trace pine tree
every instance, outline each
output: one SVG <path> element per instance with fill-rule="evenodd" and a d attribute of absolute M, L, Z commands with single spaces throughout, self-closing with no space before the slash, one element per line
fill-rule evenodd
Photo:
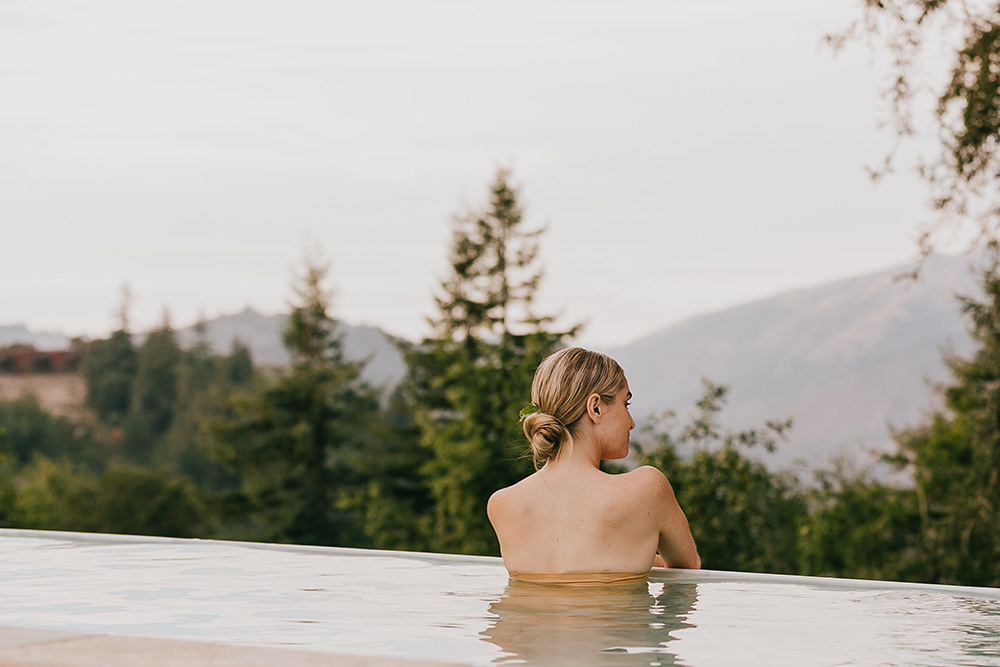
<path fill-rule="evenodd" d="M 329 313 L 330 295 L 322 286 L 328 268 L 316 259 L 308 259 L 304 274 L 295 287 L 297 299 L 282 338 L 291 358 L 290 367 L 260 389 L 233 401 L 229 418 L 215 426 L 220 454 L 242 478 L 243 493 L 249 504 L 250 522 L 239 536 L 265 540 L 330 545 L 358 544 L 364 540 L 363 529 L 353 510 L 344 509 L 340 499 L 350 494 L 360 482 L 350 462 L 366 445 L 370 426 L 377 421 L 377 393 L 360 379 L 362 364 L 345 360 L 339 324 Z"/>
<path fill-rule="evenodd" d="M 498 553 L 498 546 L 486 516 L 486 501 L 494 491 L 517 481 L 530 471 L 523 434 L 518 423 L 518 410 L 530 400 L 530 382 L 540 360 L 558 348 L 573 331 L 550 332 L 551 318 L 535 316 L 532 306 L 543 271 L 537 268 L 539 229 L 525 230 L 518 191 L 510 184 L 510 172 L 500 168 L 489 192 L 489 203 L 483 210 L 456 217 L 450 256 L 451 270 L 436 298 L 438 316 L 431 320 L 434 334 L 408 353 L 410 373 L 406 383 L 414 398 L 416 419 L 429 460 L 421 467 L 435 505 L 430 522 L 430 546 L 436 550 L 488 554 Z"/>
<path fill-rule="evenodd" d="M 86 344 L 83 357 L 82 372 L 87 384 L 87 403 L 96 413 L 99 419 L 109 426 L 120 427 L 130 407 L 132 386 L 137 370 L 137 353 L 129 325 L 129 321 L 132 293 L 127 284 L 123 284 L 121 290 L 121 302 L 116 310 L 119 326 L 108 339 L 99 339 Z"/>
<path fill-rule="evenodd" d="M 125 329 L 116 330 L 108 339 L 95 340 L 86 345 L 82 367 L 82 372 L 87 384 L 87 403 L 96 413 L 99 419 L 110 426 L 120 425 L 124 420 L 130 405 L 132 386 L 137 370 L 137 352 L 133 344 L 132 337 Z"/>
<path fill-rule="evenodd" d="M 131 389 L 129 408 L 125 423 L 124 454 L 133 462 L 145 465 L 157 461 L 163 454 L 165 437 L 177 412 L 178 378 L 182 355 L 174 330 L 165 322 L 164 325 L 150 333 L 138 351 L 136 373 Z"/>
<path fill-rule="evenodd" d="M 194 327 L 198 338 L 191 347 L 183 352 L 178 369 L 176 411 L 166 436 L 166 465 L 172 471 L 186 476 L 201 487 L 217 491 L 234 483 L 233 475 L 213 457 L 210 436 L 207 426 L 219 413 L 228 395 L 247 386 L 256 377 L 249 351 L 244 344 L 234 343 L 232 354 L 223 356 L 213 354 L 207 341 L 205 323 L 201 321 Z"/>
<path fill-rule="evenodd" d="M 234 340 L 232 346 L 230 354 L 222 359 L 219 377 L 227 386 L 236 387 L 247 384 L 254 379 L 256 372 L 249 347 L 240 340 Z"/>
<path fill-rule="evenodd" d="M 413 551 L 428 551 L 433 548 L 429 541 L 432 499 L 428 486 L 419 472 L 429 459 L 428 450 L 420 445 L 421 434 L 414 417 L 415 412 L 411 394 L 403 387 L 397 387 L 386 399 L 381 409 L 381 417 L 375 425 L 363 452 L 352 461 L 353 468 L 357 471 L 362 483 L 355 491 L 341 499 L 344 508 L 356 511 L 364 522 L 365 546 L 381 549 L 391 549 Z"/>

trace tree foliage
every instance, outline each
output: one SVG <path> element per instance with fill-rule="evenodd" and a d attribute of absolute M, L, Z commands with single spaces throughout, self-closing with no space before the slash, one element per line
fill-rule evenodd
<path fill-rule="evenodd" d="M 328 268 L 316 259 L 307 259 L 305 271 L 295 288 L 297 299 L 283 335 L 292 365 L 258 390 L 238 395 L 231 403 L 228 418 L 218 423 L 215 429 L 220 455 L 241 477 L 249 524 L 246 528 L 259 539 L 326 545 L 351 544 L 360 539 L 364 529 L 338 499 L 349 496 L 357 482 L 350 462 L 363 453 L 378 406 L 377 393 L 360 379 L 361 364 L 345 360 L 338 322 L 329 314 L 330 296 L 322 285 Z"/>
<path fill-rule="evenodd" d="M 1000 586 L 1000 277 L 995 263 L 983 273 L 984 301 L 963 298 L 963 310 L 971 322 L 970 333 L 977 345 L 976 351 L 967 359 L 951 355 L 945 358 L 953 379 L 944 390 L 945 408 L 926 423 L 898 433 L 899 454 L 894 460 L 899 467 L 913 472 L 915 497 L 920 519 L 920 548 L 925 560 L 924 578 L 938 582 L 991 586 Z"/>
<path fill-rule="evenodd" d="M 937 137 L 939 148 L 937 155 L 917 166 L 930 186 L 933 206 L 941 215 L 921 232 L 921 246 L 928 253 L 944 232 L 971 220 L 978 228 L 978 242 L 997 243 L 1000 226 L 1000 54 L 1000 4 L 995 0 L 865 0 L 863 16 L 843 33 L 829 38 L 836 47 L 859 35 L 867 35 L 875 44 L 887 47 L 892 56 L 891 75 L 884 92 L 894 130 L 901 139 L 917 134 L 923 113 L 915 109 L 915 100 L 925 91 L 937 101 L 928 115 L 932 131 Z M 953 53 L 946 78 L 939 81 L 929 80 L 925 72 L 935 70 L 941 43 Z M 890 170 L 893 154 L 889 155 L 877 176 Z"/>
<path fill-rule="evenodd" d="M 790 573 L 797 572 L 798 532 L 806 511 L 804 499 L 796 479 L 789 474 L 769 472 L 763 463 L 745 453 L 755 449 L 770 451 L 791 426 L 791 421 L 768 421 L 762 428 L 733 432 L 720 427 L 718 418 L 729 388 L 705 380 L 703 394 L 697 403 L 695 417 L 686 425 L 676 426 L 674 414 L 668 413 L 636 435 L 634 445 L 639 463 L 655 466 L 666 474 L 686 515 L 705 566 L 714 569 Z"/>
<path fill-rule="evenodd" d="M 0 450 L 6 450 L 18 464 L 27 464 L 38 454 L 54 458 L 65 458 L 78 463 L 96 465 L 102 453 L 92 437 L 91 430 L 87 425 L 74 423 L 66 417 L 52 415 L 44 409 L 34 396 L 11 401 L 0 402 Z"/>
<path fill-rule="evenodd" d="M 132 386 L 137 370 L 137 352 L 133 344 L 132 336 L 123 328 L 111 334 L 109 338 L 92 341 L 86 346 L 82 367 L 82 371 L 88 387 L 87 403 L 102 421 L 112 426 L 119 425 L 123 422 L 131 404 Z"/>
<path fill-rule="evenodd" d="M 849 472 L 841 462 L 830 469 L 815 472 L 817 485 L 807 491 L 810 510 L 801 529 L 799 544 L 800 573 L 812 575 L 869 579 L 928 581 L 923 565 L 927 555 L 920 551 L 916 496 L 911 489 L 895 487 L 865 475 Z"/>
<path fill-rule="evenodd" d="M 380 418 L 372 425 L 371 436 L 364 448 L 352 461 L 360 482 L 357 487 L 342 496 L 338 501 L 344 509 L 355 512 L 363 524 L 364 540 L 354 545 L 386 549 L 417 551 L 431 551 L 429 540 L 434 501 L 425 478 L 420 472 L 429 460 L 428 450 L 420 445 L 421 432 L 415 420 L 412 396 L 403 386 L 391 393 L 382 408 Z"/>
<path fill-rule="evenodd" d="M 982 273 L 985 300 L 961 299 L 977 349 L 969 358 L 945 355 L 953 380 L 940 388 L 945 406 L 928 417 L 924 422 L 894 433 L 898 452 L 886 457 L 910 483 L 886 484 L 862 475 L 849 475 L 841 468 L 818 473 L 819 487 L 811 492 L 811 512 L 801 534 L 802 568 L 805 573 L 967 585 L 1000 586 L 1000 366 L 1000 278 L 995 265 Z"/>
<path fill-rule="evenodd" d="M 225 356 L 212 354 L 204 337 L 204 327 L 200 324 L 195 328 L 198 338 L 193 346 L 183 352 L 177 366 L 177 396 L 169 428 L 164 437 L 164 445 L 157 459 L 157 464 L 168 468 L 172 473 L 187 476 L 199 486 L 214 492 L 236 485 L 235 476 L 218 461 L 213 450 L 210 426 L 222 411 L 226 398 L 233 393 L 247 388 L 255 381 L 255 372 L 249 350 L 245 344 L 234 340 L 231 353 Z"/>
<path fill-rule="evenodd" d="M 185 478 L 172 477 L 164 471 L 114 464 L 102 473 L 95 476 L 65 460 L 53 460 L 39 455 L 19 476 L 8 525 L 21 528 L 35 528 L 128 534 L 149 534 L 178 537 L 195 537 L 204 535 L 207 531 L 208 514 L 202 494 Z"/>
<path fill-rule="evenodd" d="M 164 440 L 177 412 L 178 380 L 183 354 L 176 340 L 176 334 L 167 324 L 150 333 L 138 351 L 136 373 L 132 383 L 129 406 L 125 421 L 124 455 L 131 462 L 145 464 L 156 462 L 164 445 Z"/>

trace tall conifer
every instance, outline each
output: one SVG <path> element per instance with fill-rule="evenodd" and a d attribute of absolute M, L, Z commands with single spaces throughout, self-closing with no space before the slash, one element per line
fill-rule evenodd
<path fill-rule="evenodd" d="M 146 464 L 155 462 L 163 453 L 164 438 L 171 425 L 178 408 L 178 370 L 182 357 L 182 352 L 178 344 L 174 330 L 165 321 L 163 325 L 150 333 L 138 351 L 136 373 L 132 383 L 129 408 L 125 423 L 124 449 L 128 458 L 137 463 Z"/>
<path fill-rule="evenodd" d="M 295 288 L 296 298 L 283 337 L 291 364 L 260 391 L 245 395 L 234 403 L 230 419 L 218 425 L 215 432 L 221 442 L 220 453 L 242 477 L 244 494 L 249 503 L 250 524 L 245 535 L 258 539 L 327 545 L 357 545 L 363 541 L 361 526 L 357 525 L 353 512 L 344 511 L 337 501 L 359 482 L 350 461 L 365 446 L 368 433 L 377 416 L 377 393 L 359 378 L 363 364 L 345 360 L 339 323 L 330 314 L 330 295 L 323 285 L 328 267 L 311 257 Z"/>
<path fill-rule="evenodd" d="M 436 298 L 438 314 L 430 320 L 434 333 L 409 353 L 409 388 L 414 392 L 418 425 L 429 460 L 421 467 L 434 501 L 430 546 L 439 551 L 498 554 L 498 546 L 486 516 L 486 502 L 493 491 L 517 481 L 529 472 L 526 445 L 518 420 L 518 411 L 530 398 L 530 382 L 540 360 L 558 348 L 573 331 L 549 332 L 553 318 L 536 316 L 532 307 L 542 273 L 538 265 L 538 238 L 543 230 L 525 228 L 518 190 L 510 184 L 510 171 L 499 169 L 489 191 L 489 202 L 483 209 L 455 217 L 449 271 Z"/>
<path fill-rule="evenodd" d="M 82 368 L 82 372 L 87 384 L 87 403 L 96 413 L 99 419 L 111 426 L 117 426 L 122 423 L 129 409 L 132 386 L 136 374 L 138 355 L 130 333 L 123 329 L 119 329 L 106 339 L 94 340 L 86 345 Z"/>

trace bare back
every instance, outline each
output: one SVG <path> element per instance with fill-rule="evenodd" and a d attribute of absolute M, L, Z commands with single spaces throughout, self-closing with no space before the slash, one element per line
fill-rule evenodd
<path fill-rule="evenodd" d="M 490 500 L 488 511 L 499 540 L 504 562 L 511 573 L 556 573 L 607 572 L 645 574 L 651 567 L 658 549 L 676 559 L 679 553 L 686 567 L 698 567 L 685 552 L 690 551 L 697 558 L 693 544 L 674 544 L 689 535 L 687 524 L 663 475 L 656 469 L 645 467 L 625 474 L 609 475 L 596 468 L 547 466 L 514 486 L 498 491 Z M 678 514 L 684 528 L 678 525 Z"/>

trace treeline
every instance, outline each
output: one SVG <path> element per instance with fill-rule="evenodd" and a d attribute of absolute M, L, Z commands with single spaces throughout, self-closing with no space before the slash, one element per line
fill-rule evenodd
<path fill-rule="evenodd" d="M 496 555 L 499 549 L 484 510 L 489 494 L 530 474 L 531 464 L 516 415 L 528 400 L 531 377 L 541 359 L 570 341 L 578 327 L 557 328 L 552 317 L 536 312 L 533 300 L 541 278 L 538 257 L 539 230 L 525 228 L 517 192 L 502 169 L 490 187 L 487 205 L 455 218 L 449 272 L 438 291 L 431 335 L 416 344 L 401 343 L 409 371 L 402 382 L 387 393 L 363 382 L 363 363 L 344 358 L 341 330 L 332 314 L 322 258 L 307 259 L 295 285 L 295 297 L 283 341 L 292 361 L 284 368 L 256 368 L 246 347 L 237 342 L 227 355 L 213 354 L 203 337 L 185 350 L 167 323 L 138 343 L 127 327 L 85 346 L 82 371 L 87 383 L 90 419 L 74 421 L 46 413 L 33 398 L 0 404 L 0 526 L 131 533 Z M 912 482 L 894 486 L 837 468 L 815 473 L 815 483 L 804 484 L 793 474 L 769 472 L 754 456 L 754 450 L 778 447 L 791 422 L 767 422 L 759 429 L 733 433 L 720 426 L 727 388 L 707 382 L 694 419 L 682 425 L 668 416 L 633 434 L 637 462 L 659 466 L 671 480 L 708 568 L 1000 586 L 1000 279 L 995 268 L 984 273 L 987 300 L 964 302 L 979 349 L 971 359 L 948 358 L 954 381 L 945 391 L 945 408 L 914 429 L 897 433 L 898 453 L 889 460 Z"/>

